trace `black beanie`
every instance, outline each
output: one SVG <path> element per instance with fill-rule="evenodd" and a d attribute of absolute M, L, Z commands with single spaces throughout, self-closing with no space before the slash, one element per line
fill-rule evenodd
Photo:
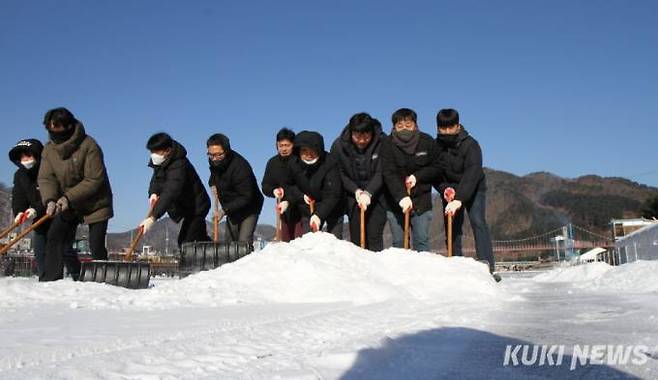
<path fill-rule="evenodd" d="M 24 139 L 17 142 L 13 148 L 9 152 L 9 159 L 16 164 L 20 164 L 20 158 L 22 153 L 29 153 L 39 161 L 40 161 L 42 150 L 43 152 L 43 145 L 39 140 L 35 139 Z"/>
<path fill-rule="evenodd" d="M 294 143 L 296 148 L 300 149 L 304 147 L 310 148 L 320 155 L 324 152 L 324 141 L 322 135 L 317 132 L 304 130 L 296 135 Z"/>

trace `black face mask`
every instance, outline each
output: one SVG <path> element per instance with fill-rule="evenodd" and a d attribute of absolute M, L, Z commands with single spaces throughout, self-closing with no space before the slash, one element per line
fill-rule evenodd
<path fill-rule="evenodd" d="M 56 144 L 60 144 L 68 140 L 73 134 L 75 130 L 74 126 L 69 128 L 63 131 L 55 132 L 49 129 L 48 131 L 50 139 Z"/>
<path fill-rule="evenodd" d="M 209 160 L 210 167 L 214 169 L 218 169 L 221 170 L 225 168 L 227 163 L 227 161 L 225 157 L 223 160 Z"/>
<path fill-rule="evenodd" d="M 458 140 L 458 134 L 451 135 L 445 134 L 439 134 L 438 137 L 439 141 L 441 141 L 444 145 L 449 146 L 455 146 Z"/>
<path fill-rule="evenodd" d="M 402 130 L 393 132 L 398 136 L 398 137 L 401 141 L 406 142 L 410 141 L 414 136 L 416 132 L 416 130 L 412 130 L 404 129 Z"/>

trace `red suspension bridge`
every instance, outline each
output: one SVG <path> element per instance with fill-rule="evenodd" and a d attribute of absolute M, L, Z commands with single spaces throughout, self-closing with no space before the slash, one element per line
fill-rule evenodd
<path fill-rule="evenodd" d="M 541 252 L 554 252 L 557 256 L 570 254 L 577 250 L 584 250 L 599 247 L 608 249 L 614 247 L 614 242 L 611 236 L 607 236 L 594 232 L 573 224 L 569 224 L 562 227 L 557 228 L 544 233 L 520 239 L 510 240 L 492 240 L 493 250 L 497 255 L 507 255 L 505 254 L 517 255 L 525 253 L 530 254 L 541 254 Z M 462 250 L 464 254 L 470 256 L 475 253 L 474 241 L 464 241 Z M 445 248 L 441 248 L 440 253 L 445 253 Z"/>

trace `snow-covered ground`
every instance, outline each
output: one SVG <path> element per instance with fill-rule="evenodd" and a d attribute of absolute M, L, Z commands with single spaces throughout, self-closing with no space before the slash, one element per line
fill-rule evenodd
<path fill-rule="evenodd" d="M 225 379 L 229 378 L 284 379 L 351 378 L 358 379 L 489 378 L 658 378 L 658 263 L 644 261 L 613 268 L 599 263 L 557 269 L 532 278 L 505 276 L 502 283 L 494 283 L 485 265 L 469 259 L 391 249 L 378 253 L 367 252 L 325 233 L 315 233 L 289 243 L 277 243 L 231 264 L 179 280 L 154 280 L 150 289 L 136 291 L 102 284 L 72 282 L 38 283 L 35 279 L 1 278 L 0 288 L 0 378 L 55 379 Z M 643 363 L 581 364 L 572 369 L 572 350 L 595 345 L 617 345 L 649 348 L 641 352 Z M 525 365 L 514 361 L 523 357 L 517 345 L 558 345 L 566 347 L 563 365 Z"/>

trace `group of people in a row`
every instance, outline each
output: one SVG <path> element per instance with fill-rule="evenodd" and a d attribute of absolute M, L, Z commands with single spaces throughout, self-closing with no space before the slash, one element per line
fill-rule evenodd
<path fill-rule="evenodd" d="M 249 162 L 232 148 L 228 137 L 219 133 L 209 137 L 206 144 L 210 172 L 209 183 L 221 214 L 226 216 L 226 241 L 251 242 L 263 204 L 263 194 L 276 199 L 276 211 L 280 218 L 280 240 L 289 241 L 307 232 L 324 229 L 343 239 L 343 217 L 347 214 L 351 241 L 358 245 L 360 241 L 361 216 L 364 215 L 366 248 L 375 251 L 383 250 L 383 227 L 389 221 L 394 247 L 403 247 L 404 214 L 409 214 L 413 247 L 417 251 L 430 251 L 430 225 L 432 218 L 432 186 L 440 193 L 445 215 L 454 216 L 453 239 L 454 255 L 461 255 L 463 208 L 467 210 L 474 233 L 478 258 L 487 262 L 493 273 L 494 261 L 489 232 L 485 219 L 485 180 L 480 146 L 461 125 L 456 109 L 443 109 L 437 113 L 437 134 L 436 139 L 418 129 L 416 112 L 403 107 L 393 113 L 391 134 L 385 134 L 380 122 L 366 113 L 354 114 L 327 152 L 322 135 L 313 131 L 294 132 L 284 127 L 276 135 L 277 154 L 268 161 L 260 189 Z M 79 223 L 89 225 L 89 250 L 94 259 L 107 260 L 105 238 L 109 219 L 113 216 L 112 193 L 101 148 L 69 110 L 57 108 L 46 112 L 43 123 L 49 133 L 49 141 L 44 147 L 37 139 L 21 140 L 9 151 L 9 159 L 18 166 L 14 179 L 12 204 L 16 222 L 48 216 L 48 221 L 35 230 L 33 243 L 40 281 L 50 281 L 62 278 L 64 264 L 75 279 L 81 268 L 77 256 L 70 248 Z M 140 225 L 145 232 L 166 213 L 176 222 L 182 222 L 177 243 L 210 240 L 205 222 L 211 206 L 211 200 L 197 172 L 187 157 L 186 149 L 166 133 L 156 133 L 148 139 L 146 147 L 150 154 L 149 165 L 153 170 L 148 193 L 151 207 L 149 215 Z"/>

